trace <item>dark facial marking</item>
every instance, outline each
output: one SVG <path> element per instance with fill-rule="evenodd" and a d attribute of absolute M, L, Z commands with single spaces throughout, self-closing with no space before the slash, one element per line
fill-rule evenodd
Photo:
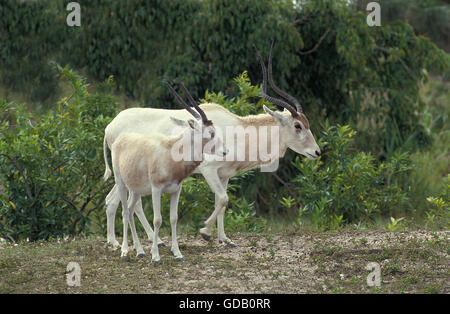
<path fill-rule="evenodd" d="M 206 121 L 202 124 L 207 127 L 209 126 L 212 126 L 213 124 L 211 120 L 207 120 L 209 121 Z"/>
<path fill-rule="evenodd" d="M 302 122 L 303 126 L 307 129 L 311 128 L 310 127 L 309 122 L 306 117 L 303 113 L 299 113 L 297 117 L 293 118 L 296 119 Z"/>

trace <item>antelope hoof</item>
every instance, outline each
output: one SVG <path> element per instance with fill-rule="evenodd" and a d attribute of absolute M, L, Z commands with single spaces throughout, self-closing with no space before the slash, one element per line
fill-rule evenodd
<path fill-rule="evenodd" d="M 137 254 L 138 259 L 139 258 L 143 258 L 146 257 L 146 254 L 144 253 L 141 253 Z"/>
<path fill-rule="evenodd" d="M 204 240 L 209 242 L 211 240 L 211 236 L 203 233 L 200 233 L 201 236 Z"/>
<path fill-rule="evenodd" d="M 166 244 L 163 242 L 159 243 L 158 242 L 158 247 L 166 247 Z"/>
<path fill-rule="evenodd" d="M 220 241 L 218 242 L 224 245 L 224 246 L 230 248 L 234 248 L 238 246 L 230 240 L 226 240 L 224 241 Z"/>
<path fill-rule="evenodd" d="M 175 259 L 179 262 L 184 262 L 184 258 L 183 257 L 179 257 Z"/>
<path fill-rule="evenodd" d="M 152 260 L 152 264 L 154 265 L 158 265 L 162 264 L 161 260 Z"/>
<path fill-rule="evenodd" d="M 127 255 L 123 255 L 120 257 L 122 261 L 128 261 L 128 259 L 129 259 Z"/>
<path fill-rule="evenodd" d="M 208 235 L 206 232 L 206 228 L 202 228 L 201 230 L 200 228 L 200 234 L 202 238 L 206 241 L 210 241 L 211 239 L 211 235 Z"/>
<path fill-rule="evenodd" d="M 117 249 L 121 248 L 121 245 L 118 243 L 120 242 L 114 241 L 115 242 L 109 241 L 107 243 L 112 249 L 114 251 L 119 250 Z"/>

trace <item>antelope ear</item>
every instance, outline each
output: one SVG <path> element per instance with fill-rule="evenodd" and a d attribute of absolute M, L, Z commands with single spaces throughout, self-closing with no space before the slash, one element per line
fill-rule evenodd
<path fill-rule="evenodd" d="M 280 124 L 285 125 L 287 124 L 288 120 L 287 118 L 278 112 L 277 111 L 273 111 L 264 105 L 263 104 L 263 108 L 265 112 L 275 118 Z"/>
<path fill-rule="evenodd" d="M 193 119 L 189 119 L 187 122 L 190 127 L 195 130 L 200 130 L 201 128 L 199 124 L 196 120 Z"/>
<path fill-rule="evenodd" d="M 174 117 L 170 117 L 171 120 L 177 125 L 183 127 L 187 127 L 188 125 L 188 123 L 186 121 L 182 120 L 179 119 Z"/>

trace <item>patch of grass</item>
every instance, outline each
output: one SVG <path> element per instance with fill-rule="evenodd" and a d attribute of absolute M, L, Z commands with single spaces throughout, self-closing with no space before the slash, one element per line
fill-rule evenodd
<path fill-rule="evenodd" d="M 356 241 L 354 247 L 342 247 L 319 242 L 314 245 L 310 255 L 310 263 L 316 266 L 316 275 L 334 280 L 332 292 L 341 293 L 345 291 L 375 293 L 397 293 L 426 292 L 433 291 L 441 293 L 449 290 L 448 284 L 445 279 L 449 277 L 448 264 L 448 247 L 449 243 L 448 236 L 432 237 L 433 240 L 420 240 L 416 238 L 391 237 L 387 235 L 385 241 L 380 248 L 370 248 L 368 238 L 362 237 Z M 366 277 L 370 272 L 364 269 L 368 263 L 376 261 L 380 266 L 382 283 L 380 287 L 368 287 L 366 283 Z M 337 278 L 338 273 L 344 273 L 344 278 Z"/>
<path fill-rule="evenodd" d="M 440 283 L 429 283 L 431 284 L 427 284 L 420 292 L 420 293 L 435 294 L 439 294 L 448 293 L 448 287 L 445 288 L 447 289 L 444 289 L 442 284 Z"/>

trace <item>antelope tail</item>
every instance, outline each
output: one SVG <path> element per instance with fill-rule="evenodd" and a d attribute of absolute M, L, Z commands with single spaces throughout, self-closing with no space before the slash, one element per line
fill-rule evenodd
<path fill-rule="evenodd" d="M 106 140 L 106 135 L 104 138 L 103 144 L 104 156 L 105 166 L 104 181 L 108 180 L 111 175 L 111 170 L 109 166 L 107 156 L 107 152 L 108 146 Z"/>

